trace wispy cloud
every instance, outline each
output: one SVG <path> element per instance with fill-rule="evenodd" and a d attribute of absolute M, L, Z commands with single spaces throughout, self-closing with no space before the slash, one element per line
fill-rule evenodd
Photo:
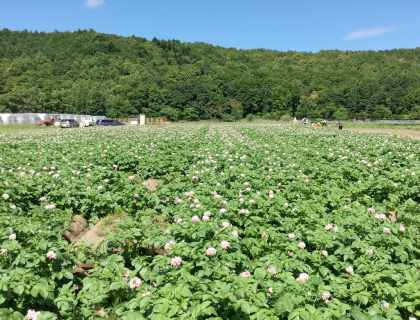
<path fill-rule="evenodd" d="M 374 37 L 400 29 L 407 27 L 408 26 L 390 26 L 386 27 L 380 27 L 368 29 L 365 29 L 357 31 L 347 34 L 343 39 L 350 40 Z"/>
<path fill-rule="evenodd" d="M 97 7 L 102 5 L 105 4 L 104 0 L 87 0 L 83 3 L 85 7 L 90 8 L 97 8 Z"/>

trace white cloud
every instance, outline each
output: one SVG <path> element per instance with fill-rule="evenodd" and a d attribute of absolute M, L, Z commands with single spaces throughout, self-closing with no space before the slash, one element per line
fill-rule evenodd
<path fill-rule="evenodd" d="M 90 8 L 95 8 L 104 4 L 105 3 L 104 0 L 87 0 L 83 3 L 85 7 Z"/>
<path fill-rule="evenodd" d="M 389 26 L 387 27 L 380 27 L 368 29 L 361 30 L 350 33 L 345 36 L 344 39 L 349 40 L 359 39 L 366 38 L 374 37 L 399 29 L 403 28 L 405 27 L 395 26 Z"/>

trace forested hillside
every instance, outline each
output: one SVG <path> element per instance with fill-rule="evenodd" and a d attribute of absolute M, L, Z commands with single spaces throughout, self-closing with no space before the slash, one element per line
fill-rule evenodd
<path fill-rule="evenodd" d="M 124 37 L 97 33 L 92 30 L 86 31 L 46 33 L 42 32 L 12 31 L 4 28 L 0 33 L 0 112 L 48 112 L 102 114 L 112 117 L 131 116 L 142 112 L 149 117 L 165 116 L 171 119 L 198 119 L 221 118 L 228 120 L 238 119 L 249 114 L 278 118 L 283 115 L 333 118 L 374 117 L 420 117 L 420 48 L 376 52 L 372 51 L 346 52 L 336 50 L 317 53 L 263 50 L 240 50 L 218 47 L 203 43 L 182 43 L 176 40 L 167 41 L 155 39 L 151 41 L 137 37 Z"/>

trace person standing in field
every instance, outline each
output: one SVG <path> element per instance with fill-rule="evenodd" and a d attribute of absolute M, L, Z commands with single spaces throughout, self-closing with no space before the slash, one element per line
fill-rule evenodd
<path fill-rule="evenodd" d="M 327 122 L 328 121 L 324 120 L 321 122 L 322 126 L 323 127 L 327 127 Z"/>
<path fill-rule="evenodd" d="M 342 122 L 337 122 L 337 126 L 339 130 L 342 130 L 343 126 L 341 123 Z"/>
<path fill-rule="evenodd" d="M 295 126 L 298 122 L 296 118 L 297 117 L 295 117 L 294 116 L 293 123 Z"/>
<path fill-rule="evenodd" d="M 304 117 L 302 120 L 303 124 L 306 125 L 307 123 L 307 119 Z"/>

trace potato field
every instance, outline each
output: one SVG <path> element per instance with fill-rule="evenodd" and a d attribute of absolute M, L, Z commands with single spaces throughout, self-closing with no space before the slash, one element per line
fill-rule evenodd
<path fill-rule="evenodd" d="M 199 124 L 171 126 L 105 127 L 0 132 L 0 319 L 120 319 L 124 320 L 205 319 L 221 320 L 268 319 L 312 320 L 323 319 L 420 319 L 420 236 L 419 140 L 304 126 L 239 124 Z M 119 221 L 104 229 L 99 243 L 74 242 L 65 237 L 75 216 L 84 217 L 91 228 L 108 216 Z M 157 191 L 147 184 L 156 180 Z"/>

